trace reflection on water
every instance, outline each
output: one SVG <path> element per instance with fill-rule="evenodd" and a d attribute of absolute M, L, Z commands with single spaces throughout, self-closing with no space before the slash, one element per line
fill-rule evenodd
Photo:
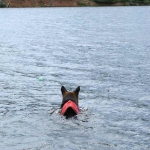
<path fill-rule="evenodd" d="M 91 149 L 98 150 L 119 149 L 139 149 L 148 150 L 150 147 L 149 141 L 150 130 L 149 126 L 150 106 L 150 60 L 149 46 L 150 33 L 149 28 L 150 20 L 149 15 L 150 11 L 149 7 L 101 7 L 97 8 L 50 8 L 18 9 L 0 9 L 0 17 L 2 21 L 0 28 L 0 92 L 0 137 L 1 149 L 11 150 L 36 149 L 62 149 L 66 150 Z M 54 110 L 59 109 L 61 102 L 61 95 L 60 88 L 63 84 L 70 91 L 76 87 L 81 85 L 80 99 L 79 104 L 81 108 L 87 107 L 88 111 L 83 109 L 82 113 L 78 115 L 78 119 L 71 119 L 67 120 L 56 112 L 50 113 Z M 42 76 L 42 80 L 38 79 Z"/>

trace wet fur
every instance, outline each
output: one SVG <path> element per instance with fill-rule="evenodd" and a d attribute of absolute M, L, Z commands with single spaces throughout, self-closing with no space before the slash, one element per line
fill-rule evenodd
<path fill-rule="evenodd" d="M 80 89 L 80 86 L 77 87 L 74 91 L 70 92 L 68 92 L 64 86 L 61 87 L 62 97 L 62 101 L 61 108 L 62 108 L 64 104 L 70 100 L 73 101 L 78 107 L 78 97 Z M 68 108 L 65 114 L 63 115 L 66 116 L 66 120 L 67 119 L 76 115 L 76 114 L 72 108 Z"/>

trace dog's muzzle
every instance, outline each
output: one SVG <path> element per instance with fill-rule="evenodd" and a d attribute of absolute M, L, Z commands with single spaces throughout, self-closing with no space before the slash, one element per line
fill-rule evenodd
<path fill-rule="evenodd" d="M 61 110 L 61 113 L 59 114 L 64 115 L 65 114 L 68 108 L 72 108 L 73 110 L 76 114 L 77 115 L 80 111 L 79 107 L 72 101 L 70 100 L 66 102 L 63 106 Z"/>

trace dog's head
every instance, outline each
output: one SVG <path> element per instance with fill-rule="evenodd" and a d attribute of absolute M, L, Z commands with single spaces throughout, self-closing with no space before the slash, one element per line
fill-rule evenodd
<path fill-rule="evenodd" d="M 68 118 L 76 115 L 78 113 L 74 110 L 77 109 L 78 109 L 78 97 L 80 89 L 79 85 L 75 90 L 71 92 L 67 91 L 65 87 L 63 85 L 61 88 L 62 95 L 62 99 L 61 110 L 64 106 L 65 107 L 66 104 L 69 103 L 69 105 L 72 105 L 72 107 L 68 107 L 63 115 L 67 117 L 65 118 Z M 73 109 L 75 106 L 76 108 L 73 110 Z"/>

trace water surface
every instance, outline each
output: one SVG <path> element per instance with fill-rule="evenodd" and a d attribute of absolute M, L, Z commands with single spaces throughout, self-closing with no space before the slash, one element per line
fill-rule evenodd
<path fill-rule="evenodd" d="M 128 149 L 139 150 L 146 150 L 150 149 L 150 60 L 150 32 L 149 28 L 150 22 L 150 7 L 87 7 L 85 8 L 38 8 L 0 9 L 0 109 L 0 145 L 1 149 L 10 150 L 56 150 L 60 149 L 65 150 L 84 150 L 88 149 L 97 150 L 124 150 Z M 81 86 L 79 98 L 79 103 L 82 108 L 87 107 L 88 110 L 78 115 L 78 119 L 67 120 L 55 113 L 50 114 L 51 110 L 59 108 L 61 101 L 61 94 L 60 89 L 63 84 L 69 90 L 74 90 L 77 86 Z M 43 77 L 44 81 L 39 81 L 39 77 Z"/>

